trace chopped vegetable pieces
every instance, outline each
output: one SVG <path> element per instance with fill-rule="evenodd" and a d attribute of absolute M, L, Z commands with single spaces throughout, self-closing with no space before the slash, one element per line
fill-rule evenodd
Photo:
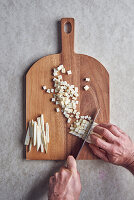
<path fill-rule="evenodd" d="M 61 110 L 58 108 L 56 108 L 56 112 L 59 112 Z"/>
<path fill-rule="evenodd" d="M 91 124 L 92 121 L 90 116 L 86 115 L 81 116 L 77 109 L 77 107 L 79 104 L 79 99 L 78 101 L 79 93 L 79 89 L 73 85 L 69 84 L 68 82 L 63 80 L 63 78 L 65 75 L 62 76 L 62 74 L 72 75 L 72 71 L 71 70 L 67 70 L 67 72 L 65 68 L 62 64 L 55 68 L 54 67 L 53 73 L 54 77 L 53 80 L 54 84 L 54 88 L 48 89 L 45 91 L 48 93 L 53 93 L 53 96 L 51 100 L 53 102 L 61 107 L 61 109 L 58 108 L 60 107 L 55 108 L 56 113 L 57 112 L 60 112 L 60 110 L 67 119 L 67 123 L 70 123 L 73 117 L 76 121 L 70 125 L 70 133 L 74 134 L 78 136 L 84 135 L 89 128 Z M 85 87 L 84 85 L 84 90 L 87 91 L 89 90 L 89 86 L 87 84 Z M 91 81 L 90 80 L 90 78 L 88 77 L 84 79 L 87 82 Z M 47 139 L 47 134 L 49 133 L 46 133 L 46 137 Z M 46 127 L 48 131 L 49 128 Z"/>
<path fill-rule="evenodd" d="M 49 140 L 49 125 L 50 124 L 46 123 L 46 127 L 45 128 L 44 127 L 44 118 L 43 114 L 40 115 L 42 116 L 37 118 L 37 122 L 32 120 L 32 121 L 29 122 L 29 126 L 28 127 L 26 136 L 25 141 L 25 143 L 24 144 L 28 146 L 29 144 L 29 150 L 30 152 L 32 148 L 32 144 L 34 147 L 35 145 L 38 152 L 40 148 L 42 153 L 43 153 L 45 148 L 45 152 L 47 153 L 48 146 Z M 46 130 L 43 130 L 45 129 L 46 128 Z"/>
<path fill-rule="evenodd" d="M 89 86 L 87 85 L 85 86 L 84 87 L 85 92 L 86 91 L 89 90 Z"/>
<path fill-rule="evenodd" d="M 41 87 L 44 89 L 42 90 L 46 90 L 46 86 Z"/>
<path fill-rule="evenodd" d="M 68 70 L 67 73 L 69 75 L 73 74 L 72 73 L 71 70 Z"/>
<path fill-rule="evenodd" d="M 88 82 L 90 81 L 90 78 L 85 78 L 85 81 Z"/>

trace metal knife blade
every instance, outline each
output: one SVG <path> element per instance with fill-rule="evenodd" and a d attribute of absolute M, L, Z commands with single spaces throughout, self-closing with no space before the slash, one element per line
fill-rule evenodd
<path fill-rule="evenodd" d="M 92 130 L 92 129 L 94 122 L 96 119 L 99 113 L 100 109 L 99 108 L 95 115 L 92 123 L 87 134 L 86 135 L 82 144 L 75 159 L 78 159 L 78 157 L 87 139 Z"/>

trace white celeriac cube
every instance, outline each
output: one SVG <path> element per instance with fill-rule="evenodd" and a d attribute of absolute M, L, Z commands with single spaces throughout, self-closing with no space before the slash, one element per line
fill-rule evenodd
<path fill-rule="evenodd" d="M 71 70 L 68 70 L 67 73 L 69 75 L 73 74 L 72 73 Z"/>
<path fill-rule="evenodd" d="M 46 90 L 46 86 L 44 86 L 46 85 L 42 86 L 43 90 Z"/>
<path fill-rule="evenodd" d="M 46 92 L 49 93 L 50 93 L 50 89 L 47 89 Z"/>
<path fill-rule="evenodd" d="M 52 98 L 51 101 L 54 102 L 55 102 L 55 98 Z"/>
<path fill-rule="evenodd" d="M 67 72 L 66 71 L 65 68 L 62 68 L 61 71 L 63 73 Z"/>
<path fill-rule="evenodd" d="M 88 82 L 90 81 L 90 78 L 85 78 L 85 81 Z"/>
<path fill-rule="evenodd" d="M 84 87 L 85 92 L 86 91 L 89 90 L 89 86 L 87 85 L 85 86 Z"/>
<path fill-rule="evenodd" d="M 58 72 L 59 71 L 65 67 L 63 65 L 59 65 L 57 68 Z"/>
<path fill-rule="evenodd" d="M 58 108 L 56 108 L 56 112 L 59 112 L 61 110 Z"/>

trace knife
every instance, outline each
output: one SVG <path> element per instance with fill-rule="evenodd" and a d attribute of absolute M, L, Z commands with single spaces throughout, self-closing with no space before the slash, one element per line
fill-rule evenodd
<path fill-rule="evenodd" d="M 100 109 L 101 108 L 99 108 L 95 115 L 90 127 L 88 133 L 87 133 L 81 146 L 75 159 L 77 160 L 80 153 L 86 141 L 92 130 L 93 125 L 99 113 Z"/>

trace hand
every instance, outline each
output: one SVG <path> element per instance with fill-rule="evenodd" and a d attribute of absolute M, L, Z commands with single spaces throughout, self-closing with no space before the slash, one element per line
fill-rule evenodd
<path fill-rule="evenodd" d="M 114 164 L 126 167 L 130 165 L 134 162 L 134 145 L 128 135 L 121 130 L 116 126 L 111 124 L 100 124 L 95 127 L 93 131 L 94 132 L 98 134 L 104 138 L 104 140 L 100 138 L 93 134 L 91 136 L 91 140 L 93 144 L 89 144 L 89 145 L 92 150 L 94 154 L 103 160 L 111 163 Z"/>
<path fill-rule="evenodd" d="M 49 185 L 49 190 L 48 199 L 51 200 L 78 200 L 80 195 L 81 189 L 80 175 L 79 174 L 77 170 L 76 163 L 76 162 L 73 156 L 68 156 L 67 161 L 67 167 L 62 167 L 59 172 L 55 173 L 55 175 L 51 177 L 50 176 Z"/>

